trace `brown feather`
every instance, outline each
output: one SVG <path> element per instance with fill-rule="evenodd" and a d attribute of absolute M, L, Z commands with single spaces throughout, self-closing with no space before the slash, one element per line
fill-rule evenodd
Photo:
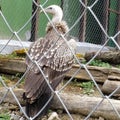
<path fill-rule="evenodd" d="M 55 90 L 58 85 L 64 77 L 66 72 L 71 68 L 73 63 L 74 63 L 74 58 L 72 53 L 71 52 L 71 51 L 67 45 L 62 37 L 58 34 L 56 32 L 50 23 L 49 23 L 47 27 L 47 33 L 44 38 L 39 39 L 39 40 L 34 43 L 33 43 L 28 52 L 32 60 L 37 62 L 41 69 L 43 70 L 44 76 L 42 74 L 39 69 L 29 58 L 29 57 L 26 58 L 26 62 L 28 66 L 30 69 L 26 75 L 25 80 L 25 97 L 28 105 L 29 110 L 32 107 L 32 104 L 35 104 L 36 100 L 40 105 L 39 99 L 40 100 L 43 95 L 45 98 L 44 94 L 46 94 L 45 102 L 49 98 L 51 94 L 51 91 L 46 82 L 44 78 L 46 76 L 53 90 Z M 66 33 L 68 29 L 68 28 L 65 22 L 63 21 L 59 23 L 55 23 L 55 27 L 58 32 L 62 34 Z M 35 113 L 30 113 L 34 111 L 32 110 L 28 112 L 28 116 L 33 116 L 41 109 L 40 107 L 38 111 L 38 109 L 34 109 L 36 110 Z M 47 97 L 48 96 L 49 96 L 48 98 Z"/>

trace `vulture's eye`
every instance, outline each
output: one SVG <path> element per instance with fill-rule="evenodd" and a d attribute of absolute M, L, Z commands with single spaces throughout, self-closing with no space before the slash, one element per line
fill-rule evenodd
<path fill-rule="evenodd" d="M 52 10 L 52 7 L 48 8 Z"/>

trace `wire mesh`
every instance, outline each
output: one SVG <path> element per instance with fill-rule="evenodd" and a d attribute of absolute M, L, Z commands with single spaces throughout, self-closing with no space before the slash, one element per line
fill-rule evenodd
<path fill-rule="evenodd" d="M 119 1 L 117 0 L 115 3 L 110 0 L 95 0 L 91 1 L 87 0 L 75 0 L 77 1 L 69 0 L 63 0 L 59 1 L 53 0 L 54 1 L 46 0 L 47 1 L 42 0 L 36 1 L 38 0 L 25 0 L 21 2 L 21 0 L 0 0 L 0 39 L 3 40 L 9 40 L 6 44 L 2 46 L 1 53 L 5 50 L 12 40 L 18 41 L 20 47 L 24 49 L 26 54 L 30 59 L 36 66 L 43 76 L 50 89 L 53 93 L 43 108 L 46 106 L 53 97 L 53 94 L 57 97 L 62 106 L 69 117 L 68 119 L 74 120 L 74 119 L 63 99 L 61 94 L 71 82 L 77 74 L 81 72 L 82 69 L 84 69 L 86 73 L 94 84 L 94 85 L 98 92 L 100 98 L 98 102 L 96 102 L 92 108 L 87 114 L 83 120 L 88 120 L 99 108 L 104 101 L 108 102 L 110 107 L 114 110 L 114 114 L 116 114 L 118 119 L 120 119 L 120 112 L 115 105 L 111 99 L 111 98 L 120 88 L 118 86 L 112 93 L 107 96 L 104 94 L 96 81 L 96 79 L 93 75 L 89 69 L 89 65 L 99 54 L 107 45 L 113 46 L 120 50 L 119 33 L 120 35 L 119 28 L 119 10 L 118 6 Z M 43 9 L 50 4 L 56 4 L 62 7 L 64 14 L 63 18 L 68 24 L 69 28 L 68 32 L 64 35 L 58 34 L 62 37 L 69 48 L 71 48 L 69 44 L 68 45 L 66 40 L 65 35 L 68 34 L 77 41 L 93 43 L 97 44 L 101 44 L 102 46 L 90 60 L 86 63 L 82 63 L 71 50 L 71 54 L 72 53 L 79 68 L 74 72 L 72 76 L 61 88 L 57 90 L 53 90 L 51 86 L 48 81 L 48 79 L 43 71 L 39 65 L 39 61 L 32 60 L 31 56 L 27 51 L 23 41 L 33 39 L 30 41 L 35 41 L 37 38 L 42 37 L 46 34 L 45 31 L 46 25 L 48 21 L 51 22 L 51 17 Z M 32 118 L 27 116 L 20 101 L 17 96 L 14 90 L 19 87 L 25 76 L 29 72 L 28 68 L 20 77 L 18 81 L 12 85 L 8 85 L 4 80 L 4 78 L 1 74 L 0 80 L 0 84 L 5 91 L 3 95 L 1 96 L 0 100 L 0 104 L 4 104 L 4 100 L 6 99 L 8 94 L 10 93 L 17 104 L 17 105 L 22 112 L 22 116 L 27 119 L 32 120 L 37 117 L 39 113 L 41 113 L 42 109 Z M 109 11 L 108 7 L 112 8 L 118 11 L 118 13 L 113 12 Z M 37 8 L 33 11 L 32 7 L 33 3 Z M 41 8 L 45 14 L 40 14 Z M 115 23 L 111 26 L 112 21 Z M 34 16 L 36 18 L 33 20 Z M 58 31 L 54 28 L 56 32 Z M 56 41 L 55 45 L 57 43 L 57 39 Z M 51 51 L 49 49 L 47 52 Z M 37 18 L 36 16 L 37 13 Z M 29 66 L 30 67 L 33 65 Z"/>

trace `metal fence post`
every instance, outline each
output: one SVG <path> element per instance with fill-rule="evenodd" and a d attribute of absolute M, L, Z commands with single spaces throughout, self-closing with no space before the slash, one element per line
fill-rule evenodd
<path fill-rule="evenodd" d="M 33 42 L 34 41 L 37 39 L 38 26 L 39 14 L 39 10 L 36 9 L 38 9 L 38 8 L 34 2 L 32 2 L 32 15 L 35 13 L 35 15 L 33 17 L 31 23 L 31 36 L 29 41 Z M 36 3 L 39 4 L 39 0 L 35 0 Z M 35 12 L 36 10 L 37 10 L 36 14 Z"/>

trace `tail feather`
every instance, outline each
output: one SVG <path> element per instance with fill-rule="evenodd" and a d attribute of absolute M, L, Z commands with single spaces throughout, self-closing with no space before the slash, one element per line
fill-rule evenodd
<path fill-rule="evenodd" d="M 29 117 L 33 117 L 40 111 L 50 98 L 51 96 L 50 92 L 49 94 L 47 93 L 46 93 L 44 94 L 38 99 L 37 99 L 32 103 L 27 102 L 26 105 L 26 113 Z M 50 101 L 43 110 L 34 120 L 37 120 L 38 116 L 40 118 L 44 115 L 46 115 L 50 107 L 50 105 L 51 101 Z"/>

